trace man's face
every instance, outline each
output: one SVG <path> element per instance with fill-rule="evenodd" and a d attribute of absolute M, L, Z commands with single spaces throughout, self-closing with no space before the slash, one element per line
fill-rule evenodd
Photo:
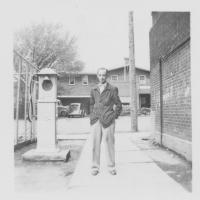
<path fill-rule="evenodd" d="M 102 69 L 100 69 L 97 74 L 97 77 L 99 81 L 99 83 L 104 84 L 106 82 L 107 76 L 106 70 Z"/>

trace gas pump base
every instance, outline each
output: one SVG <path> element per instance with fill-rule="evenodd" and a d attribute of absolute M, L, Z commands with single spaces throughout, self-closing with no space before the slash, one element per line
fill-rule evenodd
<path fill-rule="evenodd" d="M 30 161 L 68 161 L 68 160 L 70 157 L 70 150 L 68 149 L 64 150 L 56 149 L 33 149 L 27 152 L 22 155 L 23 160 Z"/>

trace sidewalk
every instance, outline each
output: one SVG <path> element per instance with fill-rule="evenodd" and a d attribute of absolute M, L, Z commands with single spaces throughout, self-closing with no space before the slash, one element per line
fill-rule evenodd
<path fill-rule="evenodd" d="M 104 146 L 102 142 L 101 162 L 101 166 L 100 173 L 96 176 L 91 176 L 91 138 L 91 134 L 89 137 L 85 145 L 75 171 L 68 188 L 68 195 L 72 195 L 72 197 L 84 197 L 84 199 L 90 198 L 93 199 L 109 199 L 113 198 L 122 199 L 162 199 L 170 199 L 176 200 L 181 199 L 190 199 L 191 194 L 171 178 L 156 165 L 153 160 L 133 143 L 131 141 L 133 133 L 119 133 L 115 135 L 116 141 L 116 163 L 117 175 L 113 176 L 108 173 L 106 168 Z"/>

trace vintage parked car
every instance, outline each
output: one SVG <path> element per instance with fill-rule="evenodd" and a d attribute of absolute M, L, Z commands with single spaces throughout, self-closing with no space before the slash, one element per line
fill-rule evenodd
<path fill-rule="evenodd" d="M 76 117 L 74 116 L 81 117 L 85 117 L 86 113 L 83 107 L 83 104 L 79 103 L 71 103 L 70 106 L 70 110 L 68 116 L 69 117 Z"/>
<path fill-rule="evenodd" d="M 69 112 L 70 110 L 70 106 L 63 106 L 60 100 L 59 99 L 57 106 L 57 110 L 58 118 L 60 116 L 64 117 L 68 117 Z"/>

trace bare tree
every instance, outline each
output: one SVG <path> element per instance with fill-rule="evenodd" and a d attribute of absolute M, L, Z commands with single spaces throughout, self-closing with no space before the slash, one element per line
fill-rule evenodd
<path fill-rule="evenodd" d="M 70 36 L 69 32 L 64 31 L 62 26 L 59 24 L 53 24 L 41 23 L 39 24 L 33 24 L 21 30 L 16 32 L 14 36 L 14 49 L 20 53 L 27 59 L 36 65 L 41 69 L 47 67 L 54 68 L 58 71 L 79 71 L 83 69 L 84 63 L 78 59 L 76 42 L 76 38 Z"/>

